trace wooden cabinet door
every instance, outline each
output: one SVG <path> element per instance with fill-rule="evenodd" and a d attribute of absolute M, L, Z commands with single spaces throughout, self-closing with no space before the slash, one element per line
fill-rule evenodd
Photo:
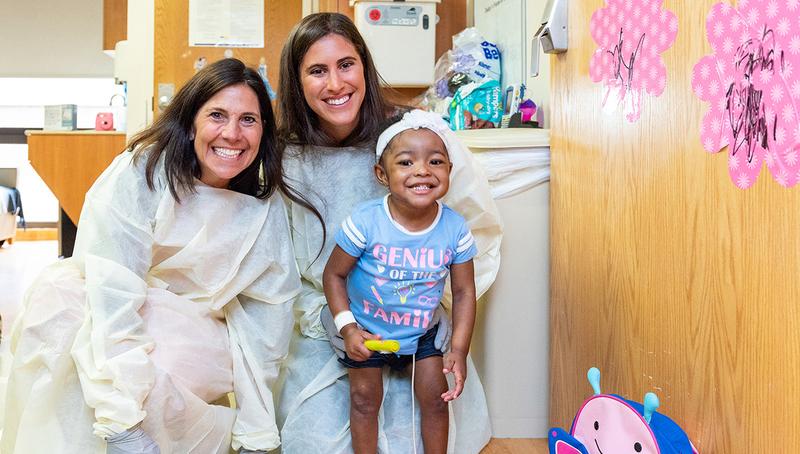
<path fill-rule="evenodd" d="M 127 0 L 103 0 L 103 50 L 114 50 L 117 42 L 123 40 L 127 40 Z"/>
<path fill-rule="evenodd" d="M 597 365 L 602 371 L 602 390 L 640 401 L 648 390 L 659 394 L 661 411 L 683 426 L 700 453 L 794 453 L 800 445 L 800 413 L 794 400 L 800 391 L 800 185 L 788 189 L 779 185 L 764 167 L 755 185 L 746 190 L 737 189 L 728 174 L 728 149 L 715 154 L 704 151 L 700 138 L 700 125 L 709 105 L 692 92 L 692 66 L 713 51 L 706 37 L 706 15 L 716 0 L 633 1 L 637 4 L 656 3 L 676 14 L 679 30 L 673 46 L 662 53 L 668 77 L 661 97 L 643 96 L 640 119 L 630 124 L 621 112 L 602 113 L 603 88 L 590 79 L 590 59 L 597 46 L 588 30 L 593 12 L 608 5 L 604 0 L 569 1 L 569 51 L 552 60 L 551 293 L 551 424 L 568 428 L 582 401 L 592 393 L 585 376 L 588 368 Z"/>

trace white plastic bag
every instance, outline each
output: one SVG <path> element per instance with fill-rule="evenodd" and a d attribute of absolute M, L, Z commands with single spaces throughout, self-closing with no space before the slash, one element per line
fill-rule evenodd
<path fill-rule="evenodd" d="M 434 84 L 424 93 L 412 102 L 414 106 L 438 113 L 444 118 L 449 119 L 452 99 L 460 88 L 471 83 L 479 85 L 491 80 L 500 82 L 501 76 L 500 52 L 496 44 L 485 41 L 476 28 L 467 28 L 453 37 L 453 48 L 444 53 L 437 61 L 434 70 Z"/>

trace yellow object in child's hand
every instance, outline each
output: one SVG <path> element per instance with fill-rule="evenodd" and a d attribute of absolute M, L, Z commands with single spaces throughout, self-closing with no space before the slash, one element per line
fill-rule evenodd
<path fill-rule="evenodd" d="M 399 351 L 400 345 L 397 340 L 365 340 L 364 344 L 366 348 L 372 351 L 383 352 L 388 352 L 395 353 Z"/>

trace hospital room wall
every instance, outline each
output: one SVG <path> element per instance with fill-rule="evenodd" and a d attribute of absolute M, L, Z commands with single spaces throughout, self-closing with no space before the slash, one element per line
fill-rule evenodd
<path fill-rule="evenodd" d="M 601 110 L 602 88 L 589 80 L 589 60 L 596 47 L 587 27 L 592 13 L 605 5 L 604 0 L 570 2 L 569 50 L 552 61 L 551 284 L 551 424 L 568 428 L 582 401 L 592 393 L 585 376 L 588 368 L 597 365 L 603 374 L 602 389 L 640 401 L 646 391 L 658 393 L 662 411 L 683 426 L 700 453 L 794 452 L 800 444 L 800 417 L 795 400 L 800 393 L 800 290 L 797 277 L 800 266 L 800 188 L 783 189 L 764 168 L 755 185 L 746 191 L 735 187 L 728 174 L 728 149 L 716 154 L 705 153 L 700 142 L 700 123 L 709 105 L 696 98 L 691 89 L 691 67 L 711 50 L 705 35 L 705 17 L 715 0 L 665 1 L 662 5 L 676 14 L 680 25 L 676 43 L 662 54 L 667 68 L 667 86 L 661 97 L 644 96 L 641 119 L 628 124 L 619 111 L 606 115 Z"/>
<path fill-rule="evenodd" d="M 200 48 L 188 47 L 185 37 L 188 32 L 188 20 L 185 13 L 188 9 L 188 0 L 155 0 L 154 53 L 154 69 L 153 92 L 157 97 L 159 84 L 172 83 L 178 88 L 193 74 L 193 63 L 201 55 L 211 61 L 221 58 L 224 49 Z M 353 18 L 353 9 L 346 0 L 292 1 L 265 0 L 265 49 L 235 49 L 233 55 L 252 65 L 257 65 L 260 58 L 265 57 L 268 68 L 268 75 L 273 87 L 277 87 L 280 49 L 292 26 L 298 22 L 304 13 L 312 11 L 321 11 L 340 12 Z M 452 35 L 464 29 L 467 23 L 467 0 L 444 0 L 437 7 L 440 14 L 436 37 L 436 53 L 437 57 L 450 48 Z M 397 88 L 398 95 L 392 98 L 398 101 L 408 101 L 423 91 L 425 88 Z"/>
<path fill-rule="evenodd" d="M 18 78 L 41 77 L 108 77 L 112 75 L 112 59 L 100 52 L 103 48 L 103 0 L 39 0 L 31 2 L 10 0 L 0 2 L 0 30 L 4 39 L 0 39 L 0 77 L 14 77 Z"/>
<path fill-rule="evenodd" d="M 223 58 L 226 51 L 232 52 L 232 56 L 241 59 L 247 64 L 254 67 L 258 65 L 261 58 L 265 59 L 268 71 L 268 77 L 273 87 L 277 87 L 280 53 L 283 44 L 291 29 L 302 17 L 302 1 L 264 0 L 264 48 L 251 49 L 243 48 L 232 49 L 203 47 L 189 47 L 188 42 L 188 16 L 189 0 L 155 0 L 154 43 L 154 76 L 153 91 L 159 97 L 159 84 L 173 84 L 176 91 L 195 73 L 195 63 L 199 57 L 204 57 L 209 63 Z"/>

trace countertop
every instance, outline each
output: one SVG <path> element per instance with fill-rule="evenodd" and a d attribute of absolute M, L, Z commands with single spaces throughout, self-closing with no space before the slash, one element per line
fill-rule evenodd
<path fill-rule="evenodd" d="M 478 149 L 499 149 L 516 148 L 549 147 L 550 141 L 550 129 L 526 128 L 490 128 L 488 129 L 478 129 L 462 130 L 456 131 L 456 134 L 466 146 L 473 150 Z"/>
<path fill-rule="evenodd" d="M 26 136 L 37 135 L 124 135 L 127 134 L 123 131 L 108 131 L 86 130 L 26 130 L 25 133 Z"/>

